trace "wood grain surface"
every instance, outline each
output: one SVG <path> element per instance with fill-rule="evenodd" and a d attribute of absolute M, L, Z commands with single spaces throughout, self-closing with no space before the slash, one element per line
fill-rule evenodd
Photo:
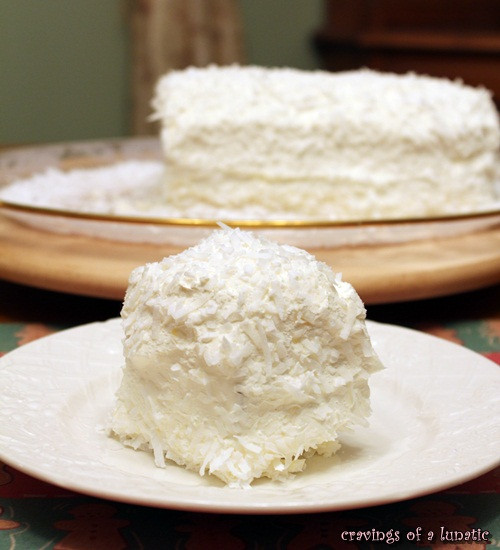
<path fill-rule="evenodd" d="M 500 228 L 493 228 L 459 237 L 411 242 L 403 244 L 347 247 L 327 249 L 309 249 L 318 259 L 324 261 L 354 286 L 366 304 L 380 304 L 443 296 L 490 286 L 500 282 Z M 118 242 L 81 236 L 49 233 L 26 226 L 16 221 L 0 216 L 0 278 L 13 282 L 50 290 L 54 290 L 73 294 L 122 300 L 131 270 L 142 264 L 160 260 L 165 256 L 178 253 L 182 249 L 166 245 Z"/>

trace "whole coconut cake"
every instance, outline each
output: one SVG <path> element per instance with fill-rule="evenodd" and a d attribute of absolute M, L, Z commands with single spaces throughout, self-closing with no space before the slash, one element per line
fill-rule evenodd
<path fill-rule="evenodd" d="M 333 221 L 375 220 L 442 217 L 491 211 L 500 208 L 500 123 L 490 90 L 465 85 L 461 82 L 409 73 L 401 75 L 364 69 L 341 72 L 331 72 L 235 65 L 194 68 L 170 72 L 159 78 L 153 100 L 154 118 L 160 122 L 160 160 L 119 162 L 112 166 L 67 171 L 52 169 L 15 182 L 0 190 L 0 199 L 23 204 L 87 212 L 165 218 Z"/>
<path fill-rule="evenodd" d="M 225 227 L 212 233 L 207 239 L 175 256 L 137 268 L 132 272 L 122 311 L 125 365 L 111 422 L 111 433 L 123 443 L 136 449 L 153 451 L 155 464 L 162 468 L 168 459 L 200 474 L 213 474 L 231 486 L 245 487 L 258 477 L 282 479 L 305 468 L 306 457 L 314 453 L 332 455 L 339 447 L 339 432 L 367 422 L 370 412 L 368 379 L 381 366 L 366 331 L 364 306 L 353 287 L 304 250 L 271 242 L 249 232 Z"/>
<path fill-rule="evenodd" d="M 169 72 L 159 80 L 153 103 L 156 119 L 160 121 L 165 171 L 165 201 L 197 218 L 222 211 L 234 211 L 243 217 L 348 220 L 439 216 L 474 211 L 492 206 L 498 198 L 500 128 L 498 114 L 489 91 L 446 79 L 408 73 L 402 75 L 365 69 L 335 73 L 331 72 L 235 65 L 197 68 Z"/>

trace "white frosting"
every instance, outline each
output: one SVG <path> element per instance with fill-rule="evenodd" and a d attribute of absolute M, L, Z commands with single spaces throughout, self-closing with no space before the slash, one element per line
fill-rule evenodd
<path fill-rule="evenodd" d="M 233 66 L 213 67 L 171 72 L 159 80 L 154 100 L 155 116 L 162 124 L 161 136 L 167 168 L 166 191 L 169 203 L 184 210 L 202 208 L 240 208 L 244 218 L 247 213 L 268 217 L 297 217 L 335 219 L 423 216 L 467 211 L 490 204 L 496 198 L 494 186 L 498 175 L 498 151 L 500 140 L 498 117 L 489 92 L 447 80 L 407 74 L 402 76 L 365 70 L 335 73 Z"/>
<path fill-rule="evenodd" d="M 249 232 L 224 228 L 185 252 L 136 269 L 132 272 L 122 312 L 126 363 L 111 426 L 114 434 L 128 446 L 153 450 L 157 466 L 164 466 L 167 458 L 202 474 L 207 471 L 231 485 L 245 486 L 258 477 L 282 478 L 303 468 L 306 455 L 311 453 L 332 454 L 338 447 L 338 432 L 365 421 L 370 412 L 368 377 L 381 367 L 365 329 L 365 309 L 355 290 L 328 267 L 303 250 L 258 238 Z"/>

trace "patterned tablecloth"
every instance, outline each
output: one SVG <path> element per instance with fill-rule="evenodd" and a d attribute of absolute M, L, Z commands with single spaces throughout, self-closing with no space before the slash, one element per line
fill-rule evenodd
<path fill-rule="evenodd" d="M 76 494 L 30 477 L 0 462 L 0 549 L 143 549 L 173 548 L 178 549 L 309 549 L 376 548 L 387 544 L 399 548 L 467 549 L 471 550 L 500 547 L 500 467 L 465 484 L 429 496 L 382 506 L 328 513 L 296 515 L 230 515 L 197 513 L 150 508 L 102 500 Z M 367 311 L 370 319 L 413 327 L 459 343 L 500 364 L 500 317 L 498 288 L 458 296 L 412 303 L 372 307 Z M 100 320 L 118 313 L 120 304 L 67 296 L 9 285 L 0 287 L 0 355 L 45 335 L 90 320 Z M 431 530 L 435 535 L 431 542 L 426 539 Z"/>

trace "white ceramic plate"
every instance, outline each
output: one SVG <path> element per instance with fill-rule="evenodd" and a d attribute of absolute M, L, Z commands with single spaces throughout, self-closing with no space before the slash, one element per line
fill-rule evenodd
<path fill-rule="evenodd" d="M 298 513 L 345 509 L 386 503 L 430 493 L 464 482 L 495 467 L 500 457 L 500 369 L 492 362 L 464 348 L 434 337 L 403 328 L 373 323 L 368 324 L 374 345 L 387 369 L 371 377 L 373 411 L 369 428 L 361 429 L 345 438 L 343 448 L 335 458 L 313 458 L 305 471 L 286 483 L 259 480 L 248 490 L 229 489 L 216 479 L 199 476 L 172 463 L 165 469 L 155 468 L 150 454 L 127 449 L 106 435 L 105 424 L 121 374 L 121 327 L 118 318 L 104 323 L 96 323 L 60 332 L 19 348 L 0 359 L 0 459 L 25 473 L 66 488 L 90 495 L 144 505 L 201 511 L 240 513 Z"/>

